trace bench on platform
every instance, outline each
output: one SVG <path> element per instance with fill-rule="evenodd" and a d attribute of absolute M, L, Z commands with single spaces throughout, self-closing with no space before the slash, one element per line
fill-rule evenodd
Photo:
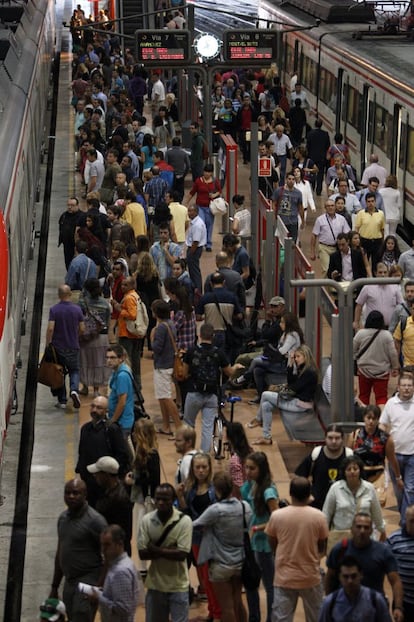
<path fill-rule="evenodd" d="M 305 444 L 317 445 L 324 444 L 326 430 L 329 425 L 333 423 L 331 410 L 331 406 L 321 386 L 318 385 L 315 395 L 314 404 L 314 408 L 306 411 L 291 412 L 279 408 L 280 416 L 286 432 L 290 440 L 300 441 Z M 358 428 L 364 425 L 363 422 L 336 422 L 343 430 L 345 434 L 349 433 Z"/>

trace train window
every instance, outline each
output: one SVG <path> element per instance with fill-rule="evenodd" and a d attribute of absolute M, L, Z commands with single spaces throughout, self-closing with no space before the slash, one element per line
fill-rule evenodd
<path fill-rule="evenodd" d="M 337 81 L 336 77 L 330 72 L 323 68 L 321 70 L 321 82 L 319 87 L 320 91 L 320 98 L 322 101 L 333 109 L 335 109 L 335 105 L 331 106 L 336 99 Z"/>
<path fill-rule="evenodd" d="M 287 74 L 292 75 L 294 71 L 294 51 L 291 45 L 287 44 L 286 44 L 285 48 L 286 52 L 286 67 L 285 67 Z"/>
<path fill-rule="evenodd" d="M 392 145 L 391 143 L 392 139 L 392 124 L 393 120 L 392 117 L 382 106 L 376 105 L 375 108 L 375 116 L 374 139 L 374 144 L 384 152 L 389 159 L 391 157 Z"/>
<path fill-rule="evenodd" d="M 411 126 L 408 129 L 408 152 L 407 165 L 407 169 L 410 174 L 414 175 L 414 130 Z"/>
<path fill-rule="evenodd" d="M 360 102 L 360 95 L 358 91 L 352 87 L 348 86 L 348 101 L 347 120 L 349 124 L 356 128 L 360 127 L 359 126 Z"/>
<path fill-rule="evenodd" d="M 314 94 L 316 93 L 316 65 L 313 60 L 306 56 L 303 56 L 303 66 L 302 81 L 305 88 L 310 92 Z"/>

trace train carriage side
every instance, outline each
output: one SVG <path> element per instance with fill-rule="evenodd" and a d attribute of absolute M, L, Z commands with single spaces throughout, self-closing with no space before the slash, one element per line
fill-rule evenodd
<path fill-rule="evenodd" d="M 2 452 L 8 419 L 12 406 L 16 367 L 20 351 L 21 318 L 26 304 L 27 266 L 34 222 L 34 211 L 40 176 L 40 152 L 45 133 L 45 124 L 51 65 L 55 42 L 55 10 L 53 0 L 45 0 L 37 4 L 31 0 L 27 3 L 15 33 L 10 35 L 10 47 L 0 69 L 0 143 L 3 148 L 3 158 L 0 170 L 0 370 L 0 469 L 2 464 Z"/>
<path fill-rule="evenodd" d="M 285 57 L 293 60 L 287 70 L 294 70 L 295 44 L 299 41 L 297 69 L 312 105 L 332 133 L 341 132 L 350 148 L 352 156 L 352 163 L 360 175 L 372 152 L 378 153 L 381 162 L 391 174 L 396 174 L 404 196 L 404 226 L 399 232 L 409 243 L 414 236 L 414 132 L 413 127 L 414 89 L 389 69 L 349 51 L 348 46 L 330 36 L 326 38 L 320 54 L 320 65 L 318 69 L 319 43 L 308 36 L 291 34 L 287 45 L 292 49 Z"/>
<path fill-rule="evenodd" d="M 414 87 L 406 80 L 409 73 L 401 75 L 387 63 L 383 61 L 388 42 L 377 42 L 363 45 L 351 38 L 357 26 L 349 25 L 324 25 L 309 31 L 286 32 L 283 37 L 283 56 L 278 60 L 283 70 L 283 80 L 287 85 L 292 74 L 296 73 L 303 84 L 312 107 L 318 114 L 331 134 L 341 132 L 350 148 L 353 164 L 359 176 L 372 152 L 378 153 L 381 162 L 390 173 L 397 175 L 400 189 L 403 195 L 404 216 L 403 227 L 399 227 L 399 232 L 409 244 L 414 237 Z M 313 22 L 294 17 L 268 3 L 262 3 L 258 14 L 263 19 L 280 20 L 285 26 L 278 26 L 287 30 L 309 26 Z M 382 53 L 378 53 L 380 45 Z"/>

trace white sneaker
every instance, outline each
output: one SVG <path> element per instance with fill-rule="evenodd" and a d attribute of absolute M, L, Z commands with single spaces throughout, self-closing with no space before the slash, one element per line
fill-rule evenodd
<path fill-rule="evenodd" d="M 66 410 L 66 405 L 67 407 L 66 403 L 57 402 L 55 405 L 55 408 Z"/>
<path fill-rule="evenodd" d="M 76 391 L 72 391 L 71 393 L 71 397 L 73 402 L 73 405 L 75 409 L 79 409 L 81 405 L 79 395 Z"/>

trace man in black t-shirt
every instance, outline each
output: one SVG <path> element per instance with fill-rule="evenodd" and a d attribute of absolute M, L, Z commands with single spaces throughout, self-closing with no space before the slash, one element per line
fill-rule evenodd
<path fill-rule="evenodd" d="M 295 474 L 310 479 L 312 483 L 311 491 L 314 499 L 311 505 L 321 510 L 327 494 L 332 483 L 339 479 L 340 468 L 341 464 L 345 457 L 353 454 L 353 450 L 344 447 L 344 434 L 341 428 L 335 424 L 330 424 L 327 429 L 325 436 L 325 445 L 316 447 L 302 462 L 295 470 Z"/>
<path fill-rule="evenodd" d="M 184 411 L 184 422 L 194 428 L 197 415 L 200 410 L 202 411 L 202 433 L 200 447 L 201 451 L 210 451 L 214 422 L 218 409 L 218 395 L 222 371 L 227 377 L 233 374 L 238 365 L 231 366 L 223 352 L 212 344 L 214 333 L 213 325 L 204 323 L 200 328 L 200 344 L 184 354 L 184 372 L 190 379 L 192 385 L 186 397 Z"/>

